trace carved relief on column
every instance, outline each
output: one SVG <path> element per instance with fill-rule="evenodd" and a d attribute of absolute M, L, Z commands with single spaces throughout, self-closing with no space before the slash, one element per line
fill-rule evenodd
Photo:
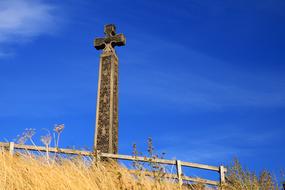
<path fill-rule="evenodd" d="M 101 151 L 102 152 L 109 152 L 109 145 L 108 147 L 109 141 L 109 133 L 110 109 L 110 94 L 111 88 L 110 90 L 111 72 L 111 56 L 107 56 L 105 57 L 101 57 L 101 79 L 100 84 L 99 105 L 99 110 L 97 128 L 97 149 Z"/>
<path fill-rule="evenodd" d="M 114 80 L 113 91 L 113 132 L 112 136 L 113 142 L 113 153 L 116 154 L 118 153 L 118 63 L 116 62 L 114 62 L 114 76 L 113 82 Z"/>

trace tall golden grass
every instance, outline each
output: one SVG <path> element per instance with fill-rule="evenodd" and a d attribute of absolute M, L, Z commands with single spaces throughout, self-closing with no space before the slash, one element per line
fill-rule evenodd
<path fill-rule="evenodd" d="M 3 190 L 111 190 L 115 189 L 126 190 L 124 189 L 139 190 L 144 189 L 149 190 L 164 189 L 168 190 L 179 189 L 178 185 L 170 182 L 166 182 L 156 181 L 142 175 L 138 179 L 128 172 L 128 170 L 114 163 L 101 162 L 93 165 L 87 164 L 81 159 L 60 159 L 60 161 L 54 162 L 47 162 L 46 157 L 37 157 L 27 154 L 19 156 L 12 156 L 4 152 L 1 152 L 0 157 L 0 189 Z"/>
<path fill-rule="evenodd" d="M 12 156 L 7 152 L 2 150 L 0 153 L 0 190 L 175 190 L 181 188 L 173 181 L 159 179 L 159 180 L 145 176 L 142 174 L 134 176 L 125 168 L 114 162 L 100 162 L 92 164 L 79 157 L 68 159 L 61 158 L 56 161 L 52 160 L 47 160 L 47 158 L 42 156 L 36 156 L 27 153 L 19 155 L 20 154 Z M 250 172 L 243 169 L 239 163 L 236 160 L 235 163 L 229 170 L 227 177 L 228 183 L 218 188 L 225 190 L 279 190 L 278 186 L 271 174 L 265 171 L 258 176 Z M 210 188 L 200 184 L 191 184 L 193 185 L 184 186 L 180 189 L 202 190 Z"/>

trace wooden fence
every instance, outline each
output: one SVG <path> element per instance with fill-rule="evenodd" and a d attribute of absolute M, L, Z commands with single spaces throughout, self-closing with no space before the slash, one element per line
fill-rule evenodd
<path fill-rule="evenodd" d="M 223 166 L 212 166 L 201 164 L 186 162 L 179 160 L 155 159 L 147 157 L 135 156 L 124 155 L 104 153 L 95 153 L 90 151 L 76 150 L 70 149 L 54 148 L 50 147 L 48 148 L 40 146 L 35 146 L 16 144 L 13 142 L 8 143 L 4 143 L 0 142 L 0 147 L 4 147 L 5 149 L 9 150 L 10 154 L 13 155 L 16 148 L 17 149 L 31 151 L 35 151 L 57 153 L 74 155 L 91 156 L 91 157 L 104 158 L 123 160 L 154 163 L 170 165 L 176 166 L 176 174 L 167 174 L 163 176 L 166 178 L 177 179 L 180 185 L 182 185 L 184 181 L 188 181 L 200 183 L 217 186 L 221 184 L 226 182 L 225 179 L 225 174 L 228 170 Z M 198 178 L 191 177 L 183 175 L 182 167 L 187 167 L 200 169 L 212 171 L 219 173 L 220 181 L 215 181 L 206 179 Z"/>

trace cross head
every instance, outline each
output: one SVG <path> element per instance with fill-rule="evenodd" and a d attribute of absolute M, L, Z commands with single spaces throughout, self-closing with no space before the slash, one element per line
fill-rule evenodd
<path fill-rule="evenodd" d="M 94 42 L 94 47 L 98 50 L 104 49 L 107 46 L 105 45 L 112 44 L 110 45 L 114 48 L 116 46 L 124 46 L 126 42 L 126 39 L 124 35 L 122 34 L 116 34 L 116 29 L 115 25 L 111 24 L 107 24 L 109 25 L 105 25 L 104 28 L 105 37 L 103 38 L 96 38 Z"/>

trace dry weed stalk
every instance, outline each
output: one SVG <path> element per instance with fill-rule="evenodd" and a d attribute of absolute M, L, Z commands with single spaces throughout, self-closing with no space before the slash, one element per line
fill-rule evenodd
<path fill-rule="evenodd" d="M 46 149 L 46 158 L 48 163 L 49 161 L 49 147 L 51 143 L 52 138 L 49 131 L 47 129 L 48 133 L 48 134 L 44 136 L 41 136 L 41 140 L 44 145 L 45 145 Z"/>
<path fill-rule="evenodd" d="M 63 125 L 65 124 L 55 124 L 54 128 L 54 132 L 57 134 L 57 138 L 55 138 L 55 145 L 58 149 L 59 144 L 60 136 L 63 131 L 65 126 Z"/>

